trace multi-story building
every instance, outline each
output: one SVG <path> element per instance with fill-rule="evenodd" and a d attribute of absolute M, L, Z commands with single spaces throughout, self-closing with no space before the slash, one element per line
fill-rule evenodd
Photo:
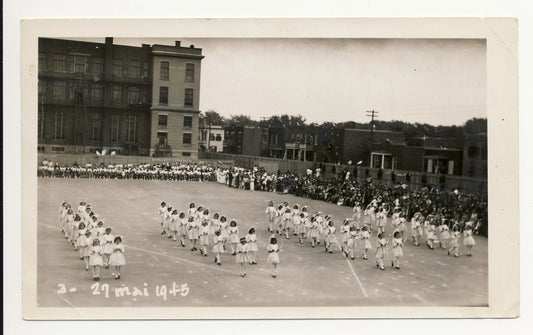
<path fill-rule="evenodd" d="M 199 147 L 199 151 L 206 152 L 204 151 L 213 152 L 223 152 L 224 134 L 224 128 L 220 125 L 206 125 L 205 122 L 200 122 L 198 143 Z"/>
<path fill-rule="evenodd" d="M 39 38 L 39 66 L 38 151 L 89 153 L 105 149 L 119 154 L 142 155 L 168 155 L 188 157 L 197 157 L 200 73 L 202 49 L 192 47 L 181 47 L 179 42 L 172 46 L 144 44 L 140 47 L 113 44 L 113 38 L 106 38 L 104 43 L 99 43 L 43 38 Z"/>

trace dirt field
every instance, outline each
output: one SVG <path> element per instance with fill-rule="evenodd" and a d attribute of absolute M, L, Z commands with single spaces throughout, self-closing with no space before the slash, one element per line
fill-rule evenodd
<path fill-rule="evenodd" d="M 324 202 L 273 193 L 244 191 L 212 183 L 125 180 L 38 179 L 38 274 L 37 293 L 39 307 L 93 307 L 100 306 L 157 307 L 188 306 L 194 307 L 243 306 L 486 306 L 488 302 L 488 251 L 486 238 L 477 236 L 472 257 L 449 257 L 444 250 L 431 250 L 424 246 L 415 247 L 409 240 L 405 248 L 400 271 L 390 268 L 390 258 L 386 259 L 387 268 L 384 272 L 376 268 L 373 250 L 369 251 L 369 260 L 363 260 L 361 254 L 354 260 L 348 260 L 338 250 L 331 254 L 325 253 L 323 247 L 312 248 L 308 239 L 302 246 L 293 235 L 290 240 L 278 239 L 281 245 L 280 264 L 277 278 L 270 277 L 270 265 L 266 263 L 268 237 L 265 210 L 268 200 L 273 200 L 275 204 L 285 202 L 309 205 L 311 213 L 318 210 L 334 215 L 338 228 L 343 218 L 351 216 L 351 208 L 341 207 Z M 258 265 L 248 266 L 246 278 L 239 277 L 239 266 L 230 254 L 223 254 L 221 267 L 216 265 L 211 254 L 207 258 L 160 235 L 158 207 L 161 200 L 183 211 L 193 201 L 238 222 L 241 236 L 252 226 L 256 226 L 258 239 Z M 63 199 L 74 205 L 85 199 L 113 231 L 124 236 L 126 265 L 122 271 L 120 280 L 113 280 L 110 270 L 103 269 L 101 282 L 94 282 L 76 253 L 60 232 L 58 222 L 58 211 Z M 374 235 L 371 240 L 374 247 L 376 243 Z"/>

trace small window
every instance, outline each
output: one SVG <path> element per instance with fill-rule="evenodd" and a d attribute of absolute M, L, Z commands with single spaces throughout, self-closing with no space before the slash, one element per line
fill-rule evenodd
<path fill-rule="evenodd" d="M 190 82 L 194 82 L 194 64 L 187 63 L 186 66 L 186 74 L 185 81 Z"/>
<path fill-rule="evenodd" d="M 93 61 L 94 61 L 93 66 L 93 73 L 98 75 L 104 73 L 104 59 L 99 57 L 95 57 Z"/>
<path fill-rule="evenodd" d="M 92 100 L 95 101 L 101 101 L 103 98 L 103 88 L 101 84 L 93 84 L 92 88 L 91 89 Z"/>
<path fill-rule="evenodd" d="M 112 115 L 111 120 L 111 133 L 110 131 L 111 141 L 114 142 L 118 142 L 119 136 L 119 116 L 117 115 Z"/>
<path fill-rule="evenodd" d="M 167 122 L 168 116 L 166 115 L 158 115 L 158 125 L 161 126 L 165 126 L 165 127 L 167 126 Z"/>
<path fill-rule="evenodd" d="M 159 104 L 162 105 L 168 105 L 168 87 L 160 87 L 160 91 Z"/>
<path fill-rule="evenodd" d="M 128 63 L 128 77 L 131 78 L 140 78 L 141 76 L 141 63 L 137 60 L 133 60 Z"/>
<path fill-rule="evenodd" d="M 182 152 L 182 156 L 186 157 L 190 157 L 191 155 L 191 153 L 189 152 Z"/>
<path fill-rule="evenodd" d="M 45 152 L 45 147 L 43 146 L 38 146 L 38 152 Z"/>
<path fill-rule="evenodd" d="M 123 61 L 120 59 L 115 59 L 114 58 L 112 67 L 113 71 L 113 76 L 120 77 L 122 77 L 123 73 Z"/>
<path fill-rule="evenodd" d="M 222 141 L 222 137 L 221 134 L 217 134 L 215 140 L 216 141 Z"/>
<path fill-rule="evenodd" d="M 67 56 L 65 55 L 55 55 L 54 64 L 54 68 L 56 72 L 67 72 Z"/>
<path fill-rule="evenodd" d="M 64 149 L 66 148 L 62 147 L 53 146 L 52 148 L 51 146 L 51 151 L 55 151 L 60 152 L 64 151 Z"/>
<path fill-rule="evenodd" d="M 192 116 L 184 116 L 184 127 L 192 127 Z"/>
<path fill-rule="evenodd" d="M 169 80 L 169 62 L 167 61 L 161 61 L 160 68 L 160 80 Z"/>
<path fill-rule="evenodd" d="M 66 82 L 54 82 L 53 87 L 53 95 L 54 99 L 58 99 L 62 100 L 66 99 L 67 91 L 67 87 Z"/>
<path fill-rule="evenodd" d="M 187 88 L 186 90 L 185 88 L 185 96 L 184 105 L 187 106 L 193 106 L 193 89 L 191 89 Z"/>
<path fill-rule="evenodd" d="M 192 134 L 188 133 L 184 133 L 183 136 L 183 144 L 191 144 L 192 142 Z"/>
<path fill-rule="evenodd" d="M 122 87 L 117 85 L 113 85 L 112 90 L 112 102 L 116 104 L 118 104 L 122 103 Z"/>

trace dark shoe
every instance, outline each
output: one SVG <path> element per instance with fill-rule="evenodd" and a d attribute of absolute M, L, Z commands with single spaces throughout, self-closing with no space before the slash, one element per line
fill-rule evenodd
<path fill-rule="evenodd" d="M 219 262 L 216 264 L 220 266 L 222 264 Z"/>

